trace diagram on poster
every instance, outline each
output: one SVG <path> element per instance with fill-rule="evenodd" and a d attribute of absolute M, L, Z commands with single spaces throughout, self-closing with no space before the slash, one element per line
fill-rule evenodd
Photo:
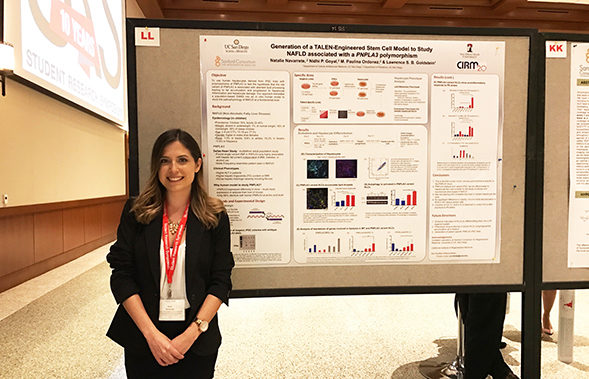
<path fill-rule="evenodd" d="M 293 97 L 294 119 L 295 123 L 320 123 L 389 124 L 393 123 L 404 124 L 427 123 L 427 96 L 428 76 L 424 74 L 401 75 L 368 73 L 358 74 L 344 73 L 301 72 L 293 74 Z"/>
<path fill-rule="evenodd" d="M 421 261 L 425 256 L 426 202 L 419 196 L 426 193 L 427 165 L 427 130 L 421 125 L 402 126 L 348 125 L 335 127 L 316 125 L 304 125 L 294 129 L 294 227 L 294 256 L 298 263 L 357 263 L 393 261 Z"/>

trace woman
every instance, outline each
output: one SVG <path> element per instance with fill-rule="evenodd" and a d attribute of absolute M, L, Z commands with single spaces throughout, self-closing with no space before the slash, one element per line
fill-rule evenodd
<path fill-rule="evenodd" d="M 111 289 L 119 306 L 107 334 L 112 339 L 125 348 L 125 365 L 128 378 L 212 378 L 221 337 L 216 314 L 223 302 L 227 303 L 232 286 L 230 277 L 234 262 L 230 249 L 230 237 L 229 220 L 222 202 L 218 199 L 209 197 L 204 187 L 201 152 L 195 140 L 185 131 L 174 129 L 162 133 L 154 143 L 151 160 L 151 174 L 145 190 L 134 201 L 130 199 L 124 207 L 117 233 L 117 240 L 111 247 L 107 260 L 112 268 Z"/>

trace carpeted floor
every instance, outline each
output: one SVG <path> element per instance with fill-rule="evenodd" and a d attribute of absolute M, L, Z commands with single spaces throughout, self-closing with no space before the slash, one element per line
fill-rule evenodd
<path fill-rule="evenodd" d="M 217 365 L 216 378 L 225 379 L 321 378 L 420 379 L 419 364 L 426 359 L 440 355 L 453 357 L 456 350 L 456 320 L 454 315 L 452 294 L 431 295 L 392 295 L 232 299 L 229 307 L 221 307 L 220 320 L 224 340 Z M 67 279 L 63 270 L 48 274 L 0 295 L 0 378 L 12 379 L 23 378 L 88 378 L 123 379 L 122 349 L 107 338 L 105 332 L 116 307 L 108 286 L 110 270 L 103 260 L 105 248 L 95 253 L 95 259 L 89 261 L 87 269 L 66 269 L 73 276 Z M 557 360 L 557 345 L 558 333 L 542 342 L 542 378 L 552 379 L 589 378 L 589 323 L 585 316 L 589 310 L 589 291 L 577 291 L 574 362 L 567 365 Z M 518 375 L 521 364 L 520 294 L 512 294 L 509 313 L 506 318 L 504 338 L 508 345 L 504 352 L 505 359 Z M 15 306 L 23 293 L 32 294 L 33 299 L 26 304 Z M 555 328 L 558 323 L 558 298 L 552 317 Z M 57 283 L 55 288 L 50 288 L 50 282 Z"/>

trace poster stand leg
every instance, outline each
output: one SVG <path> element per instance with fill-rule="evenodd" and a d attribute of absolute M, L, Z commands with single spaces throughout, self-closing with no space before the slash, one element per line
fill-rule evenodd
<path fill-rule="evenodd" d="M 457 307 L 458 328 L 457 345 L 457 352 L 455 357 L 449 356 L 442 356 L 430 358 L 420 363 L 419 368 L 420 373 L 426 378 L 431 379 L 464 379 L 464 326 L 459 307 Z"/>

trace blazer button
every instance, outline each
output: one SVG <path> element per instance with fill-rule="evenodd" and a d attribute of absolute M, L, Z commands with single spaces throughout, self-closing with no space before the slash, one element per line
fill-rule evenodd
<path fill-rule="evenodd" d="M 158 297 L 158 294 L 156 293 L 152 294 L 155 296 L 153 297 Z"/>
<path fill-rule="evenodd" d="M 190 300 L 195 300 L 196 297 L 195 294 L 191 294 L 190 296 Z"/>

